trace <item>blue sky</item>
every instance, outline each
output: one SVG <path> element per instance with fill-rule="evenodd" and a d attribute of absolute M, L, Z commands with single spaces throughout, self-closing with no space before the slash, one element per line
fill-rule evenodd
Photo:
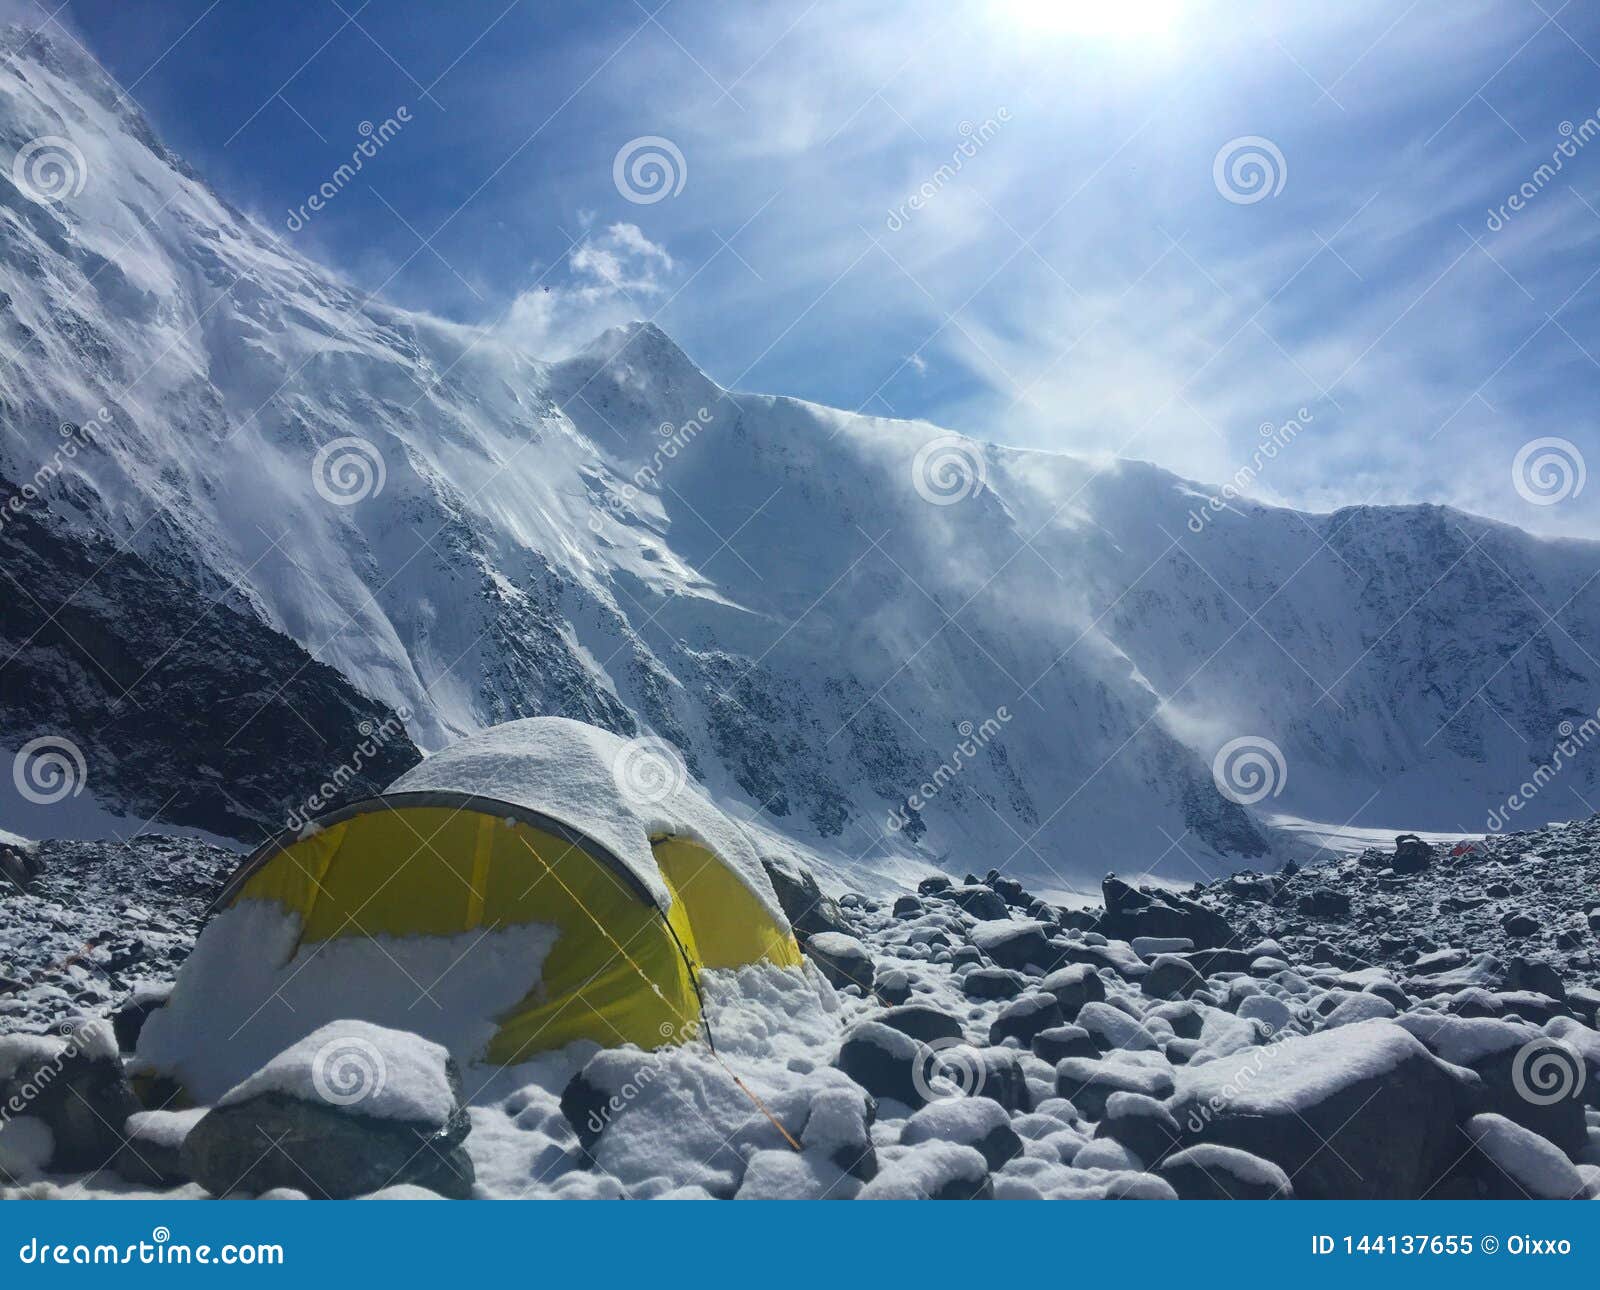
<path fill-rule="evenodd" d="M 1251 483 L 1255 496 L 1323 509 L 1360 501 L 1442 500 L 1550 533 L 1600 535 L 1600 481 L 1552 505 L 1513 477 L 1524 444 L 1555 437 L 1557 464 L 1600 463 L 1600 318 L 1600 67 L 1600 11 L 1554 0 L 1353 0 L 1335 5 L 1212 3 L 1202 0 L 709 3 L 693 0 L 558 5 L 527 0 L 278 0 L 274 2 L 73 0 L 61 15 L 177 148 L 227 196 L 311 255 L 401 304 L 499 328 L 534 351 L 555 354 L 623 317 L 653 317 L 720 382 L 885 414 L 922 418 L 1000 443 L 1140 457 L 1214 483 L 1251 464 L 1261 428 L 1308 411 L 1307 427 Z M 404 108 L 411 119 L 345 192 L 292 233 L 284 223 L 374 124 Z M 628 201 L 613 174 L 619 151 L 644 136 L 671 142 L 672 191 L 652 202 Z"/>

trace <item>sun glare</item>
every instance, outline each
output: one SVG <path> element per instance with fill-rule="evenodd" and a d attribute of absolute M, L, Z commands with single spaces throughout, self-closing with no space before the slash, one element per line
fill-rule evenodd
<path fill-rule="evenodd" d="M 1182 0 L 992 0 L 995 9 L 1016 26 L 1031 33 L 1055 33 L 1105 39 L 1152 37 L 1168 34 L 1175 25 L 1183 7 Z"/>

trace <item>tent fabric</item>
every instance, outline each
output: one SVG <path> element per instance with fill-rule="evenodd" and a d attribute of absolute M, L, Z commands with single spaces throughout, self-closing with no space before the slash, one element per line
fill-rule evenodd
<path fill-rule="evenodd" d="M 491 728 L 430 755 L 390 785 L 388 792 L 446 792 L 491 798 L 560 820 L 618 859 L 648 891 L 664 913 L 673 899 L 653 854 L 652 839 L 667 836 L 693 840 L 721 859 L 777 924 L 788 925 L 750 838 L 690 777 L 681 757 L 661 739 L 627 739 L 573 719 L 542 717 L 514 721 Z"/>
<path fill-rule="evenodd" d="M 492 731 L 463 743 L 490 747 L 491 757 L 455 757 L 440 775 L 404 775 L 390 791 L 323 817 L 301 833 L 276 839 L 247 859 L 219 897 L 218 906 L 236 910 L 257 903 L 292 919 L 294 944 L 271 952 L 316 973 L 318 945 L 367 941 L 393 945 L 395 938 L 436 938 L 462 948 L 450 972 L 471 975 L 477 939 L 507 928 L 551 929 L 554 943 L 527 967 L 526 987 L 517 1003 L 491 1014 L 492 1037 L 481 1052 L 456 1052 L 458 1059 L 512 1064 L 579 1039 L 656 1048 L 701 1034 L 698 971 L 765 963 L 797 968 L 803 960 L 748 839 L 704 798 L 648 815 L 625 805 L 600 839 L 588 827 L 622 796 L 614 782 L 595 783 L 593 759 L 613 751 L 604 740 L 541 721 L 524 722 L 509 745 Z M 515 800 L 444 787 L 449 780 L 507 788 L 506 746 L 525 750 L 535 730 L 539 726 L 586 764 L 578 778 L 602 800 L 582 803 L 582 826 L 547 809 L 572 807 L 573 775 L 537 781 L 547 757 L 511 757 L 523 776 L 513 786 Z M 362 983 L 332 979 L 316 984 L 339 1014 L 362 1020 Z M 217 955 L 262 952 L 258 945 L 197 948 L 193 963 L 217 963 Z M 444 1022 L 423 1006 L 411 1028 L 431 1039 Z M 502 1001 L 521 988 L 498 957 L 496 993 Z M 272 1000 L 230 1000 L 248 1025 Z M 184 992 L 186 968 L 175 987 L 174 999 Z M 631 853 L 624 859 L 612 846 L 620 840 Z M 162 1055 L 174 1064 L 169 1035 Z"/>

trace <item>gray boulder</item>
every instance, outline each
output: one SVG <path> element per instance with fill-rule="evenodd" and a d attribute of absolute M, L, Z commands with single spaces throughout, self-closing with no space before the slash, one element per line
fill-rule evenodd
<path fill-rule="evenodd" d="M 1008 1114 L 995 1101 L 980 1097 L 943 1099 L 919 1110 L 907 1121 L 901 1135 L 901 1144 L 912 1145 L 932 1141 L 944 1141 L 974 1148 L 983 1156 L 989 1170 L 998 1170 L 1023 1151 L 1022 1140 L 1013 1128 Z"/>
<path fill-rule="evenodd" d="M 1151 964 L 1149 972 L 1142 978 L 1140 985 L 1143 992 L 1151 997 L 1167 1000 L 1189 997 L 1205 986 L 1204 978 L 1185 960 L 1172 953 L 1164 953 L 1156 956 Z"/>
<path fill-rule="evenodd" d="M 1174 1079 L 1169 1069 L 1155 1066 L 1077 1058 L 1069 1058 L 1056 1063 L 1056 1094 L 1070 1101 L 1080 1114 L 1093 1121 L 1103 1117 L 1109 1097 L 1118 1092 L 1138 1093 L 1162 1101 L 1174 1093 Z"/>
<path fill-rule="evenodd" d="M 1185 1133 L 1185 1146 L 1207 1143 L 1233 1147 L 1270 1160 L 1292 1178 L 1299 1197 L 1317 1199 L 1418 1198 L 1442 1179 L 1462 1151 L 1456 1119 L 1479 1082 L 1470 1072 L 1443 1063 L 1401 1027 L 1390 1021 L 1371 1020 L 1308 1036 L 1297 1036 L 1178 1069 L 1179 1088 L 1167 1105 Z"/>
<path fill-rule="evenodd" d="M 476 1177 L 463 1145 L 471 1124 L 462 1101 L 460 1072 L 444 1048 L 412 1035 L 354 1021 L 336 1021 L 310 1034 L 223 1097 L 184 1137 L 180 1153 L 181 1172 L 218 1197 L 237 1191 L 260 1193 L 287 1186 L 316 1197 L 349 1198 L 408 1183 L 450 1198 L 469 1198 Z"/>
<path fill-rule="evenodd" d="M 1034 967 L 1044 970 L 1054 966 L 1059 959 L 1059 953 L 1050 943 L 1045 925 L 1035 920 L 981 921 L 971 934 L 971 941 L 993 962 L 1002 967 L 1018 970 Z"/>
<path fill-rule="evenodd" d="M 958 1019 L 928 1004 L 904 1004 L 886 1009 L 876 1016 L 876 1021 L 925 1043 L 959 1040 L 963 1037 L 963 1027 Z"/>
<path fill-rule="evenodd" d="M 1054 994 L 1065 1018 L 1071 1020 L 1085 1003 L 1105 1001 L 1106 995 L 1105 986 L 1092 963 L 1074 963 L 1051 972 L 1040 983 L 1040 988 Z"/>
<path fill-rule="evenodd" d="M 822 892 L 814 876 L 805 868 L 792 860 L 768 855 L 762 857 L 762 862 L 783 911 L 798 936 L 827 932 L 852 933 L 853 929 L 838 903 Z"/>
<path fill-rule="evenodd" d="M 937 1071 L 937 1054 L 929 1045 L 898 1030 L 876 1021 L 865 1021 L 854 1027 L 844 1038 L 835 1066 L 874 1097 L 891 1099 L 912 1108 L 921 1107 L 928 1099 L 930 1069 Z"/>
<path fill-rule="evenodd" d="M 1249 1200 L 1292 1199 L 1295 1193 L 1288 1175 L 1272 1162 L 1237 1149 L 1213 1144 L 1201 1144 L 1170 1154 L 1160 1165 L 1158 1174 L 1171 1185 L 1181 1199 L 1206 1200 Z"/>
<path fill-rule="evenodd" d="M 989 1035 L 990 1045 L 998 1045 L 1008 1038 L 1014 1038 L 1026 1048 L 1040 1032 L 1062 1025 L 1064 1021 L 1060 1008 L 1053 994 L 1041 992 L 1024 996 L 1007 1005 L 991 1025 Z"/>
<path fill-rule="evenodd" d="M 808 935 L 803 944 L 804 951 L 817 965 L 831 984 L 840 989 L 854 984 L 867 994 L 872 992 L 876 974 L 873 959 L 864 944 L 852 936 L 836 932 L 821 932 Z"/>
<path fill-rule="evenodd" d="M 49 1036 L 16 1035 L 0 1037 L 0 1105 L 10 1117 L 28 1116 L 45 1124 L 53 1137 L 52 1169 L 60 1171 L 89 1171 L 108 1166 L 122 1145 L 125 1121 L 141 1108 L 125 1073 L 110 1026 L 105 1022 L 85 1020 L 70 1024 L 66 1033 Z"/>

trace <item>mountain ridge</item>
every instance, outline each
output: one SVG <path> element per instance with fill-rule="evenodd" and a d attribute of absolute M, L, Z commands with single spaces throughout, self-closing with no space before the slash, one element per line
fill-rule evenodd
<path fill-rule="evenodd" d="M 1215 492 L 1152 465 L 988 445 L 935 427 L 721 388 L 652 322 L 612 329 L 566 359 L 544 363 L 490 330 L 446 322 L 368 298 L 221 200 L 123 104 L 114 111 L 79 82 L 99 75 L 28 46 L 0 70 L 0 146 L 21 150 L 45 134 L 67 137 L 87 163 L 81 194 L 41 201 L 0 175 L 0 289 L 5 296 L 0 470 L 13 487 L 40 468 L 66 422 L 100 425 L 88 449 L 62 466 L 43 503 L 68 529 L 123 545 L 200 603 L 224 603 L 332 669 L 379 712 L 402 712 L 420 750 L 512 717 L 552 714 L 669 740 L 690 770 L 773 847 L 802 846 L 834 873 L 894 879 L 953 855 L 1070 890 L 1113 868 L 1184 881 L 1294 850 L 1293 820 L 1469 831 L 1516 786 L 1559 726 L 1594 706 L 1597 544 L 1544 538 L 1443 507 L 1349 507 L 1316 515 L 1235 498 L 1192 533 L 1186 517 Z M 1272 746 L 1285 768 L 1258 801 L 1213 771 L 1218 752 L 1242 739 Z M 111 806 L 159 805 L 171 787 L 131 792 L 123 772 Z M 1576 813 L 1552 792 L 1518 828 Z M 1579 762 L 1564 786 L 1587 796 L 1600 771 Z M 20 710 L 7 721 L 7 739 L 35 727 Z"/>

